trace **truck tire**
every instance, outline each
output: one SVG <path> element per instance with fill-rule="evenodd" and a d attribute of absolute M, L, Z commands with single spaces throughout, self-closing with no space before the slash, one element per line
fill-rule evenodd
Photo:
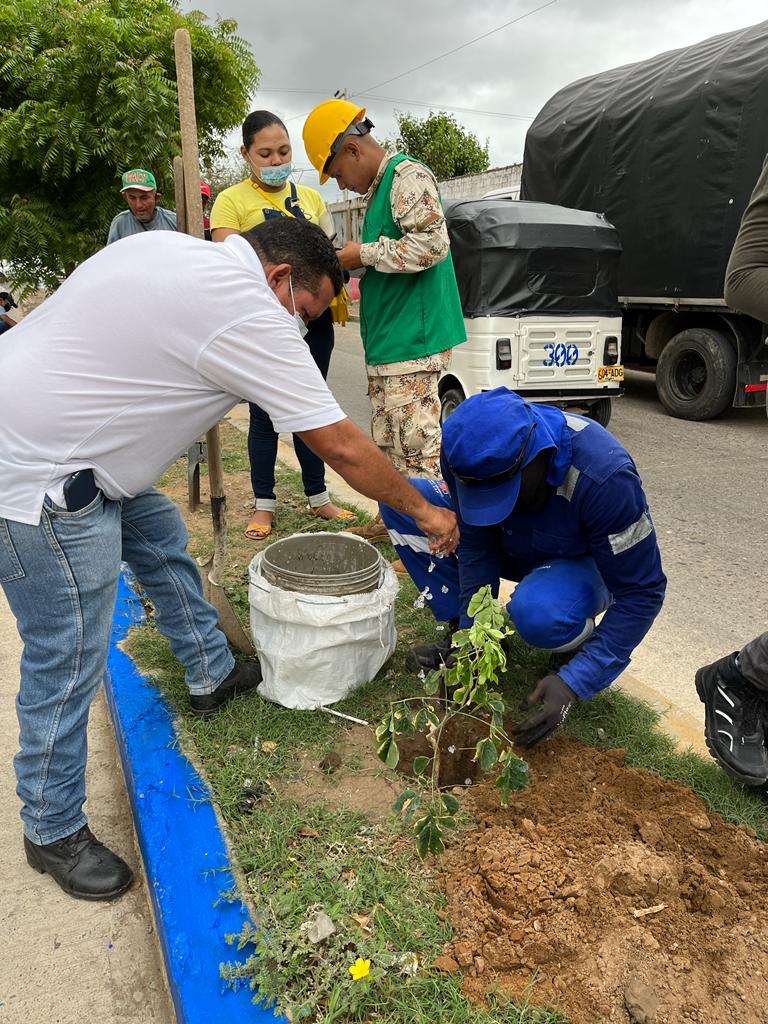
<path fill-rule="evenodd" d="M 591 405 L 588 411 L 588 416 L 604 427 L 607 427 L 610 421 L 612 412 L 612 398 L 603 397 Z"/>
<path fill-rule="evenodd" d="M 465 399 L 465 395 L 461 387 L 454 387 L 446 390 L 441 397 L 440 423 L 443 424 L 448 417 Z"/>
<path fill-rule="evenodd" d="M 659 399 L 667 411 L 676 418 L 700 421 L 711 419 L 721 414 L 732 404 L 736 382 L 737 357 L 734 345 L 725 334 L 711 328 L 691 328 L 682 331 L 670 339 L 658 359 L 656 371 L 656 386 Z"/>

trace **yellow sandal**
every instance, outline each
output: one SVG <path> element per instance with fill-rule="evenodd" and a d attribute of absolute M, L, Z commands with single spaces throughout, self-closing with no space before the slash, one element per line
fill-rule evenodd
<path fill-rule="evenodd" d="M 357 520 L 357 516 L 354 512 L 340 507 L 338 514 L 332 517 L 322 516 L 318 510 L 308 505 L 308 510 L 317 517 L 323 519 L 328 522 L 348 522 Z"/>
<path fill-rule="evenodd" d="M 264 541 L 272 532 L 273 528 L 272 523 L 267 524 L 259 523 L 252 519 L 244 532 L 245 536 L 249 539 L 256 541 Z"/>

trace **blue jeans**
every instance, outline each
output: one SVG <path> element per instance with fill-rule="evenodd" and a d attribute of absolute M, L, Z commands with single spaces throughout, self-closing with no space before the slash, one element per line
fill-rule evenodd
<path fill-rule="evenodd" d="M 595 618 L 607 609 L 612 599 L 593 559 L 588 556 L 553 559 L 532 569 L 522 577 L 501 556 L 499 568 L 502 577 L 514 580 L 519 583 L 506 607 L 519 635 L 532 646 L 558 652 L 574 650 L 590 636 L 595 627 Z M 411 517 L 381 504 L 380 512 L 396 551 L 415 584 L 424 595 L 426 603 L 437 619 L 448 621 L 459 618 L 461 611 L 459 600 L 459 559 L 455 553 L 439 560 L 430 554 L 427 539 Z M 431 503 L 439 507 L 453 508 L 451 496 L 443 481 L 413 478 L 409 481 Z"/>
<path fill-rule="evenodd" d="M 152 488 L 130 499 L 111 501 L 99 494 L 87 507 L 72 513 L 46 500 L 39 525 L 32 526 L 0 518 L 0 579 L 23 642 L 17 712 L 20 728 L 20 750 L 14 761 L 25 833 L 31 842 L 45 845 L 72 834 L 86 823 L 84 812 L 88 712 L 105 672 L 121 557 L 129 565 L 155 605 L 157 624 L 186 670 L 186 684 L 193 694 L 210 694 L 232 670 L 235 661 L 219 628 L 215 609 L 204 600 L 199 571 L 186 550 L 188 533 L 176 505 Z"/>
<path fill-rule="evenodd" d="M 275 492 L 275 465 L 278 447 L 278 436 L 267 413 L 256 404 L 249 403 L 250 419 L 248 447 L 251 470 L 251 480 L 256 509 L 274 512 L 276 507 Z M 294 447 L 301 468 L 304 490 L 312 507 L 319 507 L 330 500 L 325 481 L 325 466 L 322 460 L 309 449 L 299 436 L 294 434 Z M 305 339 L 311 354 L 324 379 L 327 375 L 334 344 L 334 329 L 330 311 L 326 311 L 322 316 L 311 322 Z"/>

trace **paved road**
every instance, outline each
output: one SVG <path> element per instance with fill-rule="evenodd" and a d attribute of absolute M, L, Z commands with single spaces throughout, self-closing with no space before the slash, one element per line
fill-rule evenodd
<path fill-rule="evenodd" d="M 741 646 L 743 642 L 768 627 L 768 584 L 763 582 L 763 561 L 768 523 L 764 486 L 768 475 L 768 426 L 764 410 L 734 411 L 722 419 L 707 423 L 691 423 L 666 416 L 656 398 L 652 375 L 631 374 L 625 396 L 616 402 L 610 429 L 634 456 L 644 481 L 658 533 L 669 584 L 665 606 L 651 633 L 635 654 L 631 670 L 634 676 L 701 720 L 701 707 L 693 687 L 693 673 L 699 665 Z M 329 381 L 344 410 L 365 430 L 370 426 L 364 367 L 356 324 L 337 330 L 337 341 Z"/>

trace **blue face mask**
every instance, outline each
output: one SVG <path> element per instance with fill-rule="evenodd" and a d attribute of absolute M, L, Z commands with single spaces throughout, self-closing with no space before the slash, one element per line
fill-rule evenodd
<path fill-rule="evenodd" d="M 292 171 L 292 163 L 289 162 L 281 165 L 260 167 L 256 169 L 257 176 L 266 184 L 270 186 L 278 186 L 282 185 L 286 182 Z"/>

